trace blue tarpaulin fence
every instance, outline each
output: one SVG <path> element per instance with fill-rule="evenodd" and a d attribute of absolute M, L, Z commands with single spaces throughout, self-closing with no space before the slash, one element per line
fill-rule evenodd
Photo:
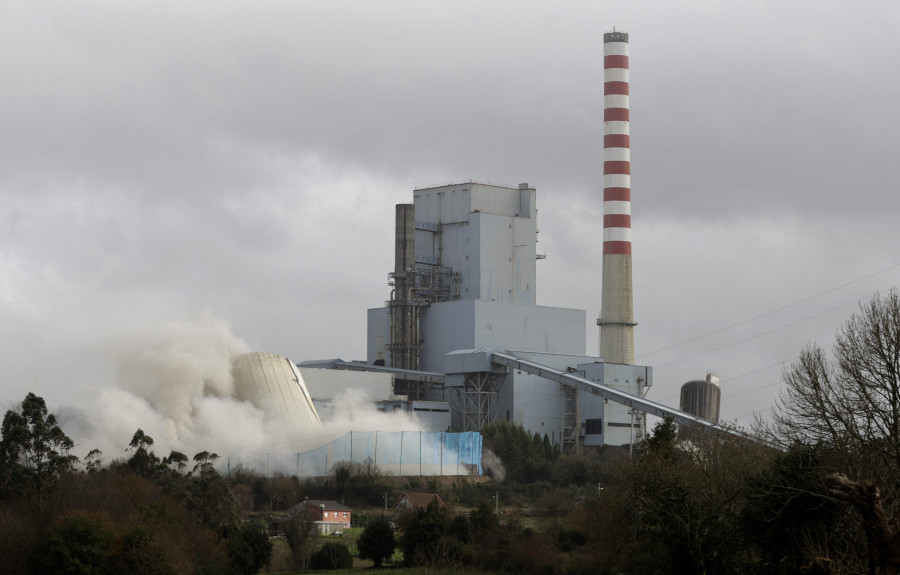
<path fill-rule="evenodd" d="M 268 474 L 278 472 L 301 476 L 327 476 L 334 464 L 340 462 L 367 463 L 375 464 L 381 471 L 397 475 L 447 476 L 452 475 L 482 475 L 482 438 L 479 432 L 463 432 L 459 433 L 416 431 L 387 432 L 381 431 L 352 431 L 326 445 L 306 452 L 290 453 L 253 453 L 235 454 L 228 457 L 227 464 L 230 470 L 238 465 Z"/>

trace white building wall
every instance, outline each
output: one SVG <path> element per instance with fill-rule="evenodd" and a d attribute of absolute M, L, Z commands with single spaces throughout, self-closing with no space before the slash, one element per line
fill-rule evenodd
<path fill-rule="evenodd" d="M 373 364 L 378 362 L 390 367 L 390 354 L 386 347 L 390 340 L 390 314 L 387 307 L 380 308 L 371 308 L 367 310 L 367 362 Z"/>
<path fill-rule="evenodd" d="M 534 188 L 520 189 L 471 183 L 415 190 L 416 221 L 439 225 L 439 231 L 416 230 L 416 256 L 423 261 L 436 257 L 442 266 L 448 267 L 461 274 L 460 295 L 461 299 L 477 299 L 534 304 L 536 300 L 536 243 L 537 235 Z"/>
<path fill-rule="evenodd" d="M 467 286 L 471 291 L 477 285 L 477 299 L 493 301 L 504 301 L 534 305 L 536 301 L 536 236 L 534 220 L 480 213 L 471 215 L 470 227 L 476 240 L 481 248 L 477 250 L 473 250 L 469 257 L 475 259 L 476 275 L 471 276 Z"/>
<path fill-rule="evenodd" d="M 563 421 L 563 393 L 559 384 L 514 369 L 501 388 L 498 399 L 498 419 L 513 421 L 522 425 L 531 433 L 547 434 L 555 442 L 559 442 Z M 590 392 L 579 390 L 577 399 L 583 444 L 587 446 L 622 445 L 641 440 L 645 432 L 643 416 L 639 414 L 632 418 L 629 408 L 603 398 Z M 646 386 L 652 385 L 652 371 L 649 367 L 617 364 L 605 364 L 599 358 L 581 355 L 529 352 L 506 348 L 517 356 L 563 371 L 571 370 L 591 381 L 607 385 L 634 395 L 642 393 Z M 586 420 L 602 420 L 602 430 L 600 434 L 585 434 Z"/>
<path fill-rule="evenodd" d="M 444 355 L 454 350 L 493 347 L 555 353 L 584 353 L 586 344 L 585 327 L 586 316 L 584 310 L 485 301 L 460 300 L 433 304 L 423 310 L 420 326 L 424 345 L 420 361 L 420 370 L 444 372 Z"/>
<path fill-rule="evenodd" d="M 298 367 L 309 392 L 313 399 L 327 398 L 332 399 L 351 389 L 359 390 L 367 400 L 374 401 L 391 399 L 393 395 L 393 376 L 389 373 L 383 373 L 303 367 Z"/>
<path fill-rule="evenodd" d="M 546 434 L 555 445 L 561 440 L 563 420 L 563 393 L 560 384 L 513 369 L 499 395 L 498 402 L 499 410 L 498 415 L 501 420 L 509 420 L 519 424 L 532 433 Z M 509 350 L 517 356 L 563 371 L 596 359 L 586 355 L 551 353 L 537 353 L 518 350 Z M 602 417 L 603 402 L 593 408 L 599 410 L 595 416 Z"/>
<path fill-rule="evenodd" d="M 615 445 L 623 445 L 632 441 L 641 441 L 645 432 L 644 415 L 640 412 L 636 412 L 633 416 L 631 408 L 612 402 L 608 402 L 605 412 L 604 429 L 604 443 Z M 650 368 L 644 366 L 604 363 L 604 384 L 634 395 L 640 395 L 644 393 L 644 387 L 652 385 Z"/>
<path fill-rule="evenodd" d="M 513 349 L 538 352 L 569 354 L 584 354 L 586 346 L 585 326 L 586 316 L 584 310 L 508 303 L 478 301 L 475 306 L 476 310 L 474 347 L 498 347 L 509 350 Z"/>
<path fill-rule="evenodd" d="M 425 430 L 439 432 L 450 431 L 451 425 L 451 416 L 449 403 L 442 401 L 421 401 L 418 400 L 410 402 L 409 408 L 412 413 L 421 423 Z"/>

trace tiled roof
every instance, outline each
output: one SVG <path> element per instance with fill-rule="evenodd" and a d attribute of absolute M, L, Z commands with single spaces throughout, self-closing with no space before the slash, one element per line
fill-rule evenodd
<path fill-rule="evenodd" d="M 430 503 L 436 499 L 440 507 L 446 507 L 445 503 L 437 493 L 410 493 L 408 492 L 403 494 L 415 507 L 427 507 Z"/>
<path fill-rule="evenodd" d="M 307 499 L 293 508 L 299 507 L 301 505 L 310 505 L 316 507 L 320 507 L 324 505 L 326 511 L 352 511 L 352 509 L 338 502 L 330 500 L 319 500 Z"/>

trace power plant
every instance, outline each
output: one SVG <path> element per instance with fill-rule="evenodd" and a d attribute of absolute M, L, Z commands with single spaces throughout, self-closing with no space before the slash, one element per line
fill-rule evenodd
<path fill-rule="evenodd" d="M 537 193 L 534 187 L 524 183 L 515 188 L 471 182 L 414 190 L 414 203 L 396 206 L 395 267 L 389 275 L 392 295 L 383 307 L 368 310 L 367 362 L 390 370 L 395 376 L 395 391 L 416 398 L 449 403 L 452 430 L 476 431 L 491 421 L 513 421 L 573 451 L 579 445 L 625 444 L 642 439 L 645 430 L 643 414 L 606 400 L 591 392 L 555 383 L 521 369 L 509 369 L 492 361 L 491 350 L 498 350 L 641 397 L 652 382 L 651 368 L 606 362 L 602 358 L 586 355 L 586 311 L 537 305 Z M 423 382 L 421 372 L 437 375 Z"/>
<path fill-rule="evenodd" d="M 491 422 L 510 421 L 543 436 L 569 453 L 582 448 L 635 444 L 647 435 L 645 414 L 674 418 L 679 424 L 715 425 L 719 410 L 697 409 L 682 399 L 682 412 L 648 400 L 644 396 L 652 383 L 652 367 L 634 365 L 634 321 L 632 279 L 629 60 L 628 33 L 615 31 L 604 34 L 603 241 L 599 356 L 586 355 L 586 311 L 537 304 L 538 244 L 537 189 L 526 183 L 511 187 L 469 181 L 413 190 L 412 202 L 395 205 L 394 267 L 388 274 L 389 296 L 383 306 L 367 310 L 367 356 L 365 361 L 330 360 L 300 363 L 291 375 L 307 391 L 305 380 L 327 381 L 326 385 L 309 385 L 308 394 L 316 408 L 307 418 L 311 426 L 338 390 L 356 386 L 368 389 L 379 409 L 415 412 L 436 435 L 433 445 L 446 445 L 445 432 L 472 433 Z M 470 473 L 481 450 L 478 441 L 462 467 Z M 428 469 L 445 466 L 432 460 L 439 449 L 429 451 Z M 425 456 L 419 451 L 420 468 Z"/>

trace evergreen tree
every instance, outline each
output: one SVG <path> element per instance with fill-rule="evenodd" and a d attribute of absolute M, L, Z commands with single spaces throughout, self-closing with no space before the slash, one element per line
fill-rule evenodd
<path fill-rule="evenodd" d="M 5 414 L 0 432 L 0 496 L 17 495 L 33 498 L 40 510 L 44 499 L 56 486 L 61 474 L 71 471 L 77 458 L 68 453 L 74 444 L 58 425 L 54 414 L 49 414 L 44 399 L 29 392 L 21 405 L 20 411 L 10 410 Z"/>
<path fill-rule="evenodd" d="M 380 568 L 384 560 L 391 557 L 396 547 L 396 541 L 393 530 L 387 520 L 383 518 L 379 518 L 370 522 L 361 535 L 357 543 L 360 558 L 365 559 L 372 559 L 376 568 Z"/>

